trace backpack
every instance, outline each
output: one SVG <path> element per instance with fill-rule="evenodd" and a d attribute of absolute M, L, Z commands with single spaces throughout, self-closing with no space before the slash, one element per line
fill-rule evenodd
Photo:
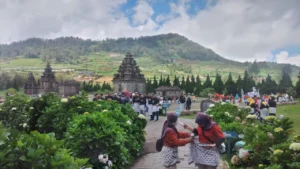
<path fill-rule="evenodd" d="M 156 145 L 156 149 L 159 153 L 162 149 L 163 145 L 163 138 L 159 138 L 158 140 L 157 138 Z"/>
<path fill-rule="evenodd" d="M 159 152 L 161 152 L 163 145 L 163 139 L 165 135 L 167 132 L 168 131 L 173 129 L 169 128 L 166 128 L 164 132 L 163 130 L 161 137 L 157 139 L 156 144 L 156 150 Z"/>

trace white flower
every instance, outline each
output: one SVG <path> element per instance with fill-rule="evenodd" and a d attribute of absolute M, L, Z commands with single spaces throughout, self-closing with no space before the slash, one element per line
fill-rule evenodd
<path fill-rule="evenodd" d="M 1 107 L 0 110 L 1 111 L 2 111 Z"/>
<path fill-rule="evenodd" d="M 211 117 L 213 117 L 213 115 L 208 115 Z"/>
<path fill-rule="evenodd" d="M 141 119 L 146 119 L 146 117 L 142 114 L 141 114 L 137 117 Z"/>
<path fill-rule="evenodd" d="M 111 165 L 113 165 L 111 161 L 109 160 L 108 162 L 108 166 L 111 167 L 113 166 Z"/>
<path fill-rule="evenodd" d="M 65 103 L 69 101 L 68 100 L 67 98 L 63 98 L 62 97 L 61 102 Z"/>
<path fill-rule="evenodd" d="M 23 128 L 26 128 L 27 124 L 25 123 L 23 123 Z"/>
<path fill-rule="evenodd" d="M 108 155 L 104 154 L 100 154 L 98 157 L 99 161 L 104 164 L 106 164 L 108 161 Z"/>
<path fill-rule="evenodd" d="M 300 143 L 291 143 L 290 147 L 288 148 L 295 151 L 300 151 Z"/>
<path fill-rule="evenodd" d="M 106 112 L 109 111 L 105 109 L 101 112 Z"/>
<path fill-rule="evenodd" d="M 239 113 L 241 110 L 242 109 L 238 109 Z"/>
<path fill-rule="evenodd" d="M 35 108 L 31 107 L 30 106 L 29 110 L 33 110 Z"/>
<path fill-rule="evenodd" d="M 212 108 L 215 107 L 215 104 L 212 104 L 208 107 Z"/>
<path fill-rule="evenodd" d="M 126 123 L 129 125 L 131 125 L 131 122 L 128 120 Z"/>
<path fill-rule="evenodd" d="M 221 105 L 225 105 L 226 103 L 227 102 L 222 102 Z"/>
<path fill-rule="evenodd" d="M 211 109 L 207 109 L 206 112 L 209 112 L 210 110 Z"/>
<path fill-rule="evenodd" d="M 230 116 L 230 113 L 229 112 L 225 112 L 225 115 Z"/>
<path fill-rule="evenodd" d="M 14 107 L 10 110 L 18 110 L 16 109 L 18 108 Z"/>
<path fill-rule="evenodd" d="M 246 118 L 249 119 L 255 119 L 256 117 L 256 115 L 247 115 Z"/>

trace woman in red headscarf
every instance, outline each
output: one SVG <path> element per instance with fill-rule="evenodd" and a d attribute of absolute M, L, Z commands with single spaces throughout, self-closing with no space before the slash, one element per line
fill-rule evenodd
<path fill-rule="evenodd" d="M 190 149 L 192 150 L 190 151 L 198 151 L 195 153 L 191 152 L 191 159 L 190 163 L 195 163 L 198 167 L 198 169 L 216 169 L 219 164 L 220 160 L 220 152 L 218 147 L 225 141 L 225 137 L 223 133 L 219 127 L 216 122 L 213 121 L 209 115 L 202 113 L 198 113 L 196 116 L 196 120 L 194 121 L 198 124 L 198 128 L 193 128 L 185 124 L 184 123 L 184 127 L 188 129 L 193 132 L 193 133 L 199 137 L 198 141 L 200 142 L 194 146 L 196 147 Z"/>
<path fill-rule="evenodd" d="M 178 167 L 176 166 L 180 161 L 179 162 L 178 152 L 178 148 L 179 146 L 183 146 L 191 142 L 192 142 L 193 138 L 192 138 L 190 133 L 183 132 L 179 132 L 176 128 L 178 118 L 175 113 L 169 113 L 166 121 L 164 124 L 162 134 L 163 143 L 163 147 L 161 152 L 162 162 L 165 167 L 169 169 L 175 169 Z"/>

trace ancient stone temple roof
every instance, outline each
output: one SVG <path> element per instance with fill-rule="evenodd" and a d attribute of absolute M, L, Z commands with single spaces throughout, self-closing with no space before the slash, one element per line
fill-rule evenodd
<path fill-rule="evenodd" d="M 144 75 L 142 74 L 133 57 L 131 53 L 127 53 L 126 56 L 122 62 L 119 68 L 118 73 L 114 75 L 114 77 L 113 81 L 121 80 L 126 81 L 132 80 L 139 81 L 145 81 Z"/>
<path fill-rule="evenodd" d="M 28 79 L 26 83 L 25 84 L 25 88 L 31 88 L 36 86 L 36 82 L 32 72 L 31 71 L 28 75 Z"/>
<path fill-rule="evenodd" d="M 52 71 L 52 67 L 51 67 L 49 62 L 48 62 L 46 67 L 41 78 L 42 79 L 56 80 L 55 79 L 54 72 Z"/>

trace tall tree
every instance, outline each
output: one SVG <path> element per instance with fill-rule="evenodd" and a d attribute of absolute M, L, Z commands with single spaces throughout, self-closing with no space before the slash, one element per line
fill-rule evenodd
<path fill-rule="evenodd" d="M 299 79 L 297 83 L 296 84 L 296 88 L 295 86 L 297 97 L 300 98 L 300 71 L 298 77 Z"/>
<path fill-rule="evenodd" d="M 182 76 L 181 85 L 180 86 L 182 90 L 185 90 L 186 85 L 185 80 L 185 78 L 186 77 Z"/>
<path fill-rule="evenodd" d="M 236 83 L 237 89 L 239 94 L 240 93 L 242 88 L 244 91 L 243 87 L 243 81 L 240 75 L 239 75 L 237 80 Z"/>
<path fill-rule="evenodd" d="M 253 65 L 252 63 L 249 69 L 249 72 L 256 74 L 258 74 L 260 71 L 260 69 L 256 61 L 256 59 L 253 63 Z"/>
<path fill-rule="evenodd" d="M 195 78 L 193 74 L 191 77 L 191 84 L 193 88 L 194 90 L 196 86 Z"/>
<path fill-rule="evenodd" d="M 270 77 L 269 73 L 267 77 L 265 81 L 264 79 L 263 82 L 262 82 L 260 87 L 257 87 L 260 89 L 261 93 L 265 94 L 269 94 L 273 93 L 273 94 L 277 92 L 278 86 L 276 82 L 277 81 L 272 80 L 271 75 Z"/>
<path fill-rule="evenodd" d="M 186 79 L 185 91 L 186 93 L 190 93 L 191 89 L 191 84 L 189 74 Z"/>
<path fill-rule="evenodd" d="M 290 76 L 283 68 L 282 71 L 282 77 L 280 81 L 278 91 L 282 93 L 286 92 L 288 88 L 293 87 L 292 81 Z"/>
<path fill-rule="evenodd" d="M 230 72 L 227 80 L 225 83 L 225 84 L 226 93 L 224 93 L 228 95 L 232 94 L 233 95 L 238 94 L 237 87 L 236 83 L 233 81 L 232 75 Z"/>
<path fill-rule="evenodd" d="M 255 84 L 253 84 L 253 80 L 252 79 L 249 75 L 247 70 L 245 70 L 244 75 L 242 89 L 243 89 L 245 93 L 252 91 L 252 87 L 255 87 Z"/>
<path fill-rule="evenodd" d="M 212 80 L 211 82 L 210 77 L 211 76 L 207 75 L 206 80 L 203 84 L 203 89 L 210 88 L 212 87 Z"/>
<path fill-rule="evenodd" d="M 221 74 L 220 76 L 217 72 L 216 79 L 214 82 L 213 87 L 217 93 L 218 93 L 222 94 L 224 89 L 224 84 L 221 78 Z"/>
<path fill-rule="evenodd" d="M 159 86 L 163 86 L 164 84 L 163 85 L 164 81 L 163 83 L 163 78 L 161 74 L 159 82 Z"/>
<path fill-rule="evenodd" d="M 168 75 L 166 79 L 165 84 L 167 86 L 171 86 L 171 83 L 169 75 Z"/>
<path fill-rule="evenodd" d="M 178 77 L 175 75 L 173 83 L 173 86 L 178 86 L 179 88 L 180 84 Z"/>
<path fill-rule="evenodd" d="M 152 87 L 154 90 L 158 88 L 159 85 L 157 79 L 155 75 L 154 78 L 153 82 Z"/>
<path fill-rule="evenodd" d="M 202 92 L 202 87 L 201 80 L 199 76 L 200 75 L 197 75 L 196 80 L 195 89 L 195 93 L 194 91 L 195 95 L 200 95 L 200 92 Z"/>

